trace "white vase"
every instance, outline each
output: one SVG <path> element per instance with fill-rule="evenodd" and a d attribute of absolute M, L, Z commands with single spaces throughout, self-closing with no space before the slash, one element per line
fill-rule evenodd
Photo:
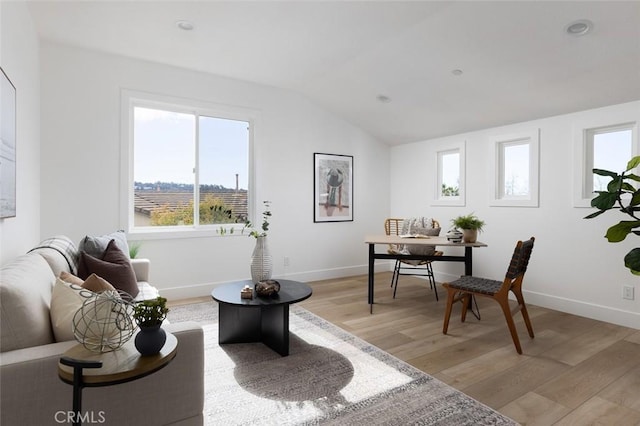
<path fill-rule="evenodd" d="M 268 248 L 266 236 L 256 237 L 256 244 L 251 257 L 251 278 L 254 283 L 265 280 L 270 279 L 272 275 L 273 264 L 272 257 Z"/>

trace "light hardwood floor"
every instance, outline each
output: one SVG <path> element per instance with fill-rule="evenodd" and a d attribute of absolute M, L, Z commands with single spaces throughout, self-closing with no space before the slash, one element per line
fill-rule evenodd
<path fill-rule="evenodd" d="M 440 300 L 436 301 L 434 293 L 423 279 L 405 276 L 401 277 L 396 299 L 391 298 L 390 273 L 376 274 L 376 296 L 373 315 L 369 313 L 367 301 L 367 276 L 360 276 L 312 282 L 313 296 L 300 304 L 306 309 L 371 343 L 525 425 L 640 425 L 640 331 L 534 306 L 528 305 L 536 338 L 530 339 L 519 313 L 516 322 L 524 354 L 517 355 L 498 304 L 491 300 L 478 298 L 481 321 L 469 314 L 465 323 L 460 322 L 460 305 L 454 307 L 447 336 L 441 333 L 446 294 L 443 288 L 439 287 Z"/>

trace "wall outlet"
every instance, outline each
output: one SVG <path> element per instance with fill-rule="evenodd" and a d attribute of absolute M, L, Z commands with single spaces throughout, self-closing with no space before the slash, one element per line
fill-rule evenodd
<path fill-rule="evenodd" d="M 623 286 L 623 299 L 634 300 L 634 287 L 630 286 Z"/>
<path fill-rule="evenodd" d="M 284 256 L 284 258 L 283 263 L 285 267 L 291 266 L 290 265 L 290 258 L 288 256 Z"/>

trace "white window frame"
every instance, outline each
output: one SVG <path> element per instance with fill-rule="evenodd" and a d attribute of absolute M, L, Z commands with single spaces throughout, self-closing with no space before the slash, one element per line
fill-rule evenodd
<path fill-rule="evenodd" d="M 593 136 L 597 134 L 630 129 L 632 134 L 631 149 L 632 151 L 629 160 L 633 156 L 639 155 L 640 151 L 638 136 L 638 121 L 633 119 L 629 120 L 624 119 L 633 118 L 626 114 L 602 117 L 597 120 L 593 119 L 576 122 L 573 129 L 574 141 L 573 206 L 577 208 L 591 208 L 591 200 L 597 195 L 591 192 L 593 187 L 593 172 L 592 172 L 594 160 L 593 155 L 594 150 L 593 143 Z"/>
<path fill-rule="evenodd" d="M 166 96 L 122 89 L 121 94 L 121 164 L 120 207 L 120 227 L 126 230 L 128 235 L 134 235 L 137 240 L 223 236 L 238 236 L 242 235 L 246 237 L 247 233 L 242 233 L 245 224 L 222 224 L 227 232 L 220 233 L 220 224 L 211 224 L 195 226 L 178 226 L 134 227 L 134 182 L 134 119 L 133 112 L 135 106 L 144 107 L 244 121 L 249 122 L 249 161 L 248 168 L 249 172 L 247 202 L 248 217 L 251 221 L 256 212 L 255 199 L 255 184 L 254 143 L 257 125 L 260 117 L 258 112 L 251 109 L 211 103 L 203 101 Z M 229 232 L 232 227 L 234 232 Z"/>
<path fill-rule="evenodd" d="M 490 206 L 523 207 L 539 207 L 539 128 L 515 133 L 496 136 L 492 138 L 494 149 L 494 154 L 492 157 L 492 165 L 491 170 L 494 170 L 494 184 L 491 192 L 490 201 Z M 505 166 L 503 160 L 503 154 L 505 146 L 525 144 L 529 146 L 529 194 L 526 196 L 509 196 L 504 194 L 502 178 L 504 174 Z"/>
<path fill-rule="evenodd" d="M 436 148 L 434 158 L 435 184 L 434 195 L 431 206 L 465 206 L 466 202 L 465 174 L 466 156 L 466 140 L 444 143 Z M 459 153 L 459 196 L 442 196 L 441 190 L 443 181 L 443 177 L 442 156 L 451 153 Z"/>

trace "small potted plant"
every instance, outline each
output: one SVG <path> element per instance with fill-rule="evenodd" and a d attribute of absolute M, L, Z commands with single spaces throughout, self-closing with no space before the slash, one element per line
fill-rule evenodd
<path fill-rule="evenodd" d="M 166 333 L 160 326 L 166 317 L 169 310 L 166 306 L 167 299 L 162 297 L 137 302 L 134 306 L 133 317 L 141 330 L 136 336 L 134 342 L 137 350 L 144 356 L 157 354 L 164 345 L 166 338 Z"/>
<path fill-rule="evenodd" d="M 454 227 L 462 230 L 463 236 L 463 241 L 467 243 L 473 243 L 477 241 L 477 234 L 482 231 L 485 224 L 485 222 L 472 213 L 470 214 L 456 217 L 451 221 Z"/>

